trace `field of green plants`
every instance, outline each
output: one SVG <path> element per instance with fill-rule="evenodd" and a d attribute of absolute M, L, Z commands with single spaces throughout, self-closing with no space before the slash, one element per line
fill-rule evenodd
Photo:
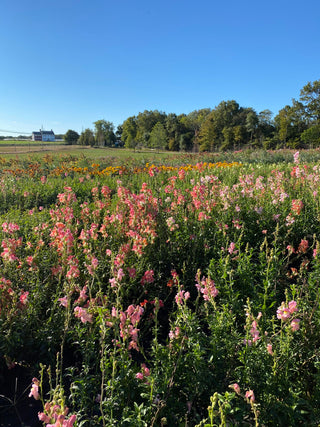
<path fill-rule="evenodd" d="M 99 426 L 319 426 L 320 419 L 320 151 L 288 151 L 185 154 L 165 156 L 140 155 L 91 157 L 86 152 L 78 155 L 49 155 L 0 158 L 0 426 L 94 427 Z"/>

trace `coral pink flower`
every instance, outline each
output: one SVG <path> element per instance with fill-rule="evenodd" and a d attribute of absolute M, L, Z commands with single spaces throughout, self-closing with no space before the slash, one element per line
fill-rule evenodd
<path fill-rule="evenodd" d="M 250 390 L 245 393 L 245 398 L 251 402 L 254 402 L 255 400 L 255 396 L 253 390 Z"/>
<path fill-rule="evenodd" d="M 50 423 L 51 419 L 49 416 L 42 412 L 41 414 L 39 411 L 38 416 L 39 420 L 44 422 L 46 423 Z"/>
<path fill-rule="evenodd" d="M 279 308 L 277 310 L 277 318 L 283 320 L 288 320 L 291 316 L 291 314 L 289 308 L 285 306 L 285 305 L 284 301 Z"/>
<path fill-rule="evenodd" d="M 128 268 L 129 277 L 131 278 L 135 278 L 136 276 L 136 270 L 133 266 L 132 268 Z"/>
<path fill-rule="evenodd" d="M 267 350 L 270 355 L 273 355 L 272 344 L 267 344 Z"/>
<path fill-rule="evenodd" d="M 235 384 L 231 384 L 233 385 L 231 386 L 238 395 L 240 394 L 240 387 L 237 383 L 233 383 Z"/>
<path fill-rule="evenodd" d="M 142 380 L 149 376 L 150 376 L 150 371 L 144 363 L 142 363 L 141 368 L 142 368 L 142 372 L 140 372 L 136 374 L 136 378 Z"/>
<path fill-rule="evenodd" d="M 292 199 L 292 205 L 291 209 L 296 215 L 300 215 L 301 212 L 303 207 L 304 206 L 302 201 L 298 199 L 294 199 L 293 201 Z"/>
<path fill-rule="evenodd" d="M 92 315 L 87 312 L 87 310 L 78 306 L 74 308 L 74 312 L 76 317 L 80 319 L 82 323 L 86 323 L 87 322 L 92 323 Z"/>
<path fill-rule="evenodd" d="M 66 307 L 67 307 L 68 303 L 67 297 L 65 296 L 66 297 L 59 298 L 58 301 L 60 302 L 61 306 Z"/>
<path fill-rule="evenodd" d="M 307 250 L 309 246 L 309 244 L 308 240 L 303 239 L 302 238 L 298 248 L 298 252 L 302 253 L 306 253 Z"/>
<path fill-rule="evenodd" d="M 39 388 L 39 380 L 36 379 L 38 378 L 33 378 L 32 381 L 33 382 L 29 395 L 29 397 L 34 397 L 35 400 L 39 400 L 40 399 Z"/>
<path fill-rule="evenodd" d="M 235 246 L 236 246 L 234 242 L 231 242 L 228 249 L 229 254 L 232 255 L 234 252 L 235 254 L 239 251 L 235 251 Z"/>
<path fill-rule="evenodd" d="M 136 378 L 140 380 L 143 380 L 144 376 L 143 377 L 143 373 L 140 372 L 136 374 Z"/>
<path fill-rule="evenodd" d="M 208 277 L 202 277 L 202 279 L 200 279 L 201 273 L 200 269 L 199 271 L 198 269 L 195 279 L 196 278 L 196 286 L 199 292 L 201 292 L 205 301 L 209 301 L 211 297 L 212 298 L 215 298 L 218 294 L 219 292 L 215 286 L 215 284 L 213 280 Z"/>
<path fill-rule="evenodd" d="M 180 328 L 178 327 L 176 327 L 174 331 L 171 331 L 170 329 L 169 336 L 170 340 L 172 340 L 179 337 L 180 333 Z"/>
<path fill-rule="evenodd" d="M 300 319 L 295 318 L 295 319 L 292 320 L 290 324 L 292 331 L 296 331 L 299 330 L 300 326 Z"/>
<path fill-rule="evenodd" d="M 175 300 L 178 305 L 181 305 L 183 302 L 184 301 L 188 300 L 190 296 L 190 293 L 183 290 L 181 291 L 179 291 L 177 295 L 176 293 Z"/>
<path fill-rule="evenodd" d="M 144 285 L 146 283 L 153 283 L 154 281 L 154 271 L 152 270 L 147 270 L 144 274 L 144 275 L 141 280 L 141 284 Z"/>
<path fill-rule="evenodd" d="M 292 314 L 298 310 L 297 307 L 297 302 L 293 300 L 289 302 L 288 305 L 289 310 L 291 314 Z"/>
<path fill-rule="evenodd" d="M 29 292 L 27 291 L 23 292 L 22 292 L 19 298 L 20 302 L 24 305 L 26 305 L 28 301 L 28 298 Z"/>

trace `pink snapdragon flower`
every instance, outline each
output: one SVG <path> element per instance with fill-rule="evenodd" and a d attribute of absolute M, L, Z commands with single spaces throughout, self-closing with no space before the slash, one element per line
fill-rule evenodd
<path fill-rule="evenodd" d="M 208 277 L 204 277 L 200 278 L 201 276 L 201 272 L 202 271 L 198 270 L 195 278 L 196 280 L 196 285 L 195 285 L 200 293 L 202 293 L 203 297 L 205 301 L 210 301 L 211 298 L 215 298 L 218 294 L 219 292 L 215 286 L 215 284 L 213 280 Z"/>
<path fill-rule="evenodd" d="M 59 298 L 58 301 L 59 301 L 61 306 L 66 307 L 68 306 L 68 300 L 66 296 L 65 297 Z"/>
<path fill-rule="evenodd" d="M 143 285 L 144 287 L 145 283 L 153 283 L 154 281 L 154 271 L 152 270 L 146 270 L 141 280 L 142 287 Z"/>
<path fill-rule="evenodd" d="M 255 396 L 253 390 L 248 390 L 245 394 L 245 398 L 250 402 L 254 402 L 255 400 Z"/>
<path fill-rule="evenodd" d="M 236 246 L 234 242 L 231 242 L 228 249 L 229 254 L 232 255 L 234 252 L 235 254 L 239 251 L 237 251 L 235 249 Z"/>
<path fill-rule="evenodd" d="M 82 323 L 86 323 L 87 322 L 92 323 L 92 315 L 88 313 L 86 309 L 78 306 L 74 308 L 74 311 L 75 317 L 80 318 L 80 319 Z"/>
<path fill-rule="evenodd" d="M 292 205 L 291 210 L 292 210 L 294 214 L 299 215 L 301 215 L 300 214 L 302 210 L 304 205 L 302 201 L 299 199 L 293 199 L 292 201 Z"/>
<path fill-rule="evenodd" d="M 296 301 L 293 300 L 288 303 L 287 307 L 283 301 L 281 305 L 277 310 L 277 318 L 286 321 L 290 319 L 291 319 L 293 314 L 298 311 L 297 305 Z M 292 319 L 290 324 L 292 331 L 296 331 L 299 330 L 300 326 L 300 322 L 301 320 L 297 318 L 293 318 L 295 319 Z"/>
<path fill-rule="evenodd" d="M 297 302 L 293 300 L 289 302 L 288 305 L 289 310 L 292 315 L 293 313 L 298 311 L 297 304 Z"/>
<path fill-rule="evenodd" d="M 146 377 L 150 376 L 150 371 L 148 367 L 143 363 L 141 364 L 142 372 L 137 373 L 136 376 L 137 379 L 142 380 L 146 379 Z"/>
<path fill-rule="evenodd" d="M 268 343 L 270 344 L 267 344 L 267 349 L 268 353 L 272 356 L 274 354 L 272 348 L 272 344 Z"/>
<path fill-rule="evenodd" d="M 40 399 L 39 388 L 39 380 L 37 378 L 33 378 L 32 381 L 33 384 L 32 385 L 29 395 L 29 397 L 34 397 L 35 400 L 39 400 Z"/>
<path fill-rule="evenodd" d="M 301 320 L 296 318 L 292 320 L 290 324 L 292 331 L 294 331 L 294 332 L 299 330 L 300 326 L 300 322 Z"/>
<path fill-rule="evenodd" d="M 230 385 L 230 389 L 231 387 L 239 396 L 240 394 L 240 387 L 237 383 L 233 383 L 235 384 Z"/>
<path fill-rule="evenodd" d="M 180 334 L 180 328 L 178 327 L 176 327 L 174 331 L 170 330 L 169 335 L 170 340 L 172 340 L 178 338 Z"/>
<path fill-rule="evenodd" d="M 183 290 L 182 290 L 178 292 L 175 297 L 175 300 L 178 305 L 182 305 L 183 301 L 185 301 L 189 299 L 190 295 L 190 293 Z"/>
<path fill-rule="evenodd" d="M 291 314 L 289 308 L 285 305 L 284 301 L 279 308 L 277 310 L 277 318 L 282 320 L 284 321 L 288 320 L 291 316 Z"/>

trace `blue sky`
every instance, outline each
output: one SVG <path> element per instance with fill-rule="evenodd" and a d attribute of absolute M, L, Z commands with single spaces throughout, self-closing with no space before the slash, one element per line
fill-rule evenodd
<path fill-rule="evenodd" d="M 104 118 L 114 123 L 115 127 L 127 118 L 147 109 L 186 114 L 196 109 L 217 106 L 221 101 L 235 99 L 241 106 L 254 108 L 258 112 L 268 108 L 275 114 L 294 98 L 299 98 L 300 89 L 308 82 L 320 79 L 320 0 L 219 1 L 211 0 L 164 0 L 160 1 L 104 0 L 1 0 L 0 22 L 0 130 L 31 132 L 42 127 L 63 134 L 70 128 L 79 132 L 88 127 L 93 128 L 93 122 Z"/>

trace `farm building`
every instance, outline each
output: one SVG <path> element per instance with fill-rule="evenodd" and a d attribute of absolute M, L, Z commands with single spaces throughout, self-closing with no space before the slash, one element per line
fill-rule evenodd
<path fill-rule="evenodd" d="M 35 141 L 55 141 L 55 135 L 53 131 L 54 130 L 48 131 L 41 130 L 38 132 L 32 132 L 32 140 Z"/>

